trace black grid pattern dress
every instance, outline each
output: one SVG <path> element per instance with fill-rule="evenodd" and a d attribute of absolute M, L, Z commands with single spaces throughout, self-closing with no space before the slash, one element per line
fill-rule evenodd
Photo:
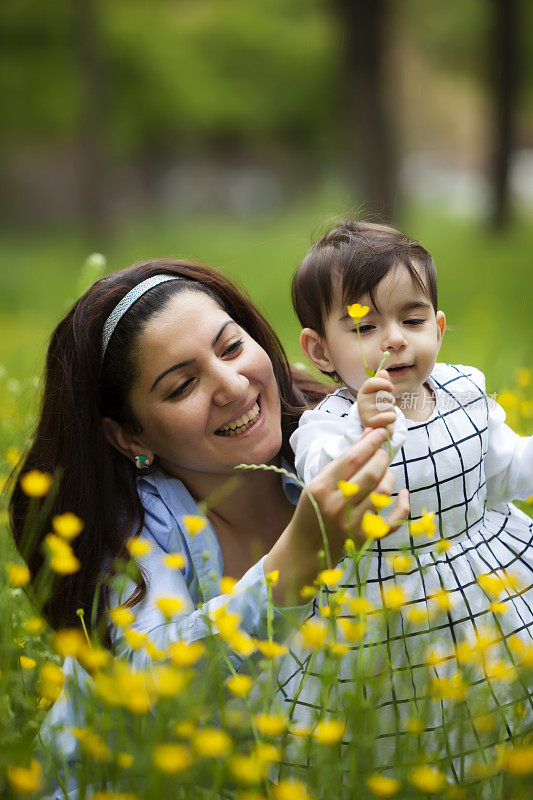
<path fill-rule="evenodd" d="M 418 713 L 426 719 L 425 750 L 454 758 L 458 775 L 467 758 L 511 734 L 517 706 L 524 717 L 533 719 L 533 686 L 505 680 L 505 669 L 515 663 L 518 636 L 528 646 L 533 642 L 533 520 L 507 500 L 533 495 L 533 439 L 517 437 L 504 423 L 505 415 L 500 406 L 486 396 L 484 375 L 475 368 L 437 363 L 428 381 L 436 400 L 432 415 L 426 422 L 407 421 L 407 436 L 391 465 L 397 475 L 395 489 L 408 488 L 411 500 L 411 519 L 419 518 L 424 510 L 436 512 L 437 531 L 434 537 L 410 536 L 405 525 L 372 546 L 364 594 L 376 610 L 368 615 L 368 632 L 363 649 L 373 654 L 369 669 L 387 672 L 386 684 L 379 684 L 378 695 L 372 698 L 383 763 L 377 765 L 385 769 L 401 737 L 409 734 L 409 719 Z M 324 709 L 337 717 L 349 703 L 350 686 L 354 672 L 349 657 L 341 659 L 340 669 L 325 699 L 316 677 L 327 668 L 324 655 L 317 655 L 295 640 L 278 676 L 281 702 L 295 722 L 311 724 Z M 465 702 L 468 729 L 444 734 L 449 703 L 429 700 L 427 654 L 434 653 L 431 670 L 436 678 L 449 677 L 461 669 L 472 685 L 480 685 L 479 704 Z M 342 421 L 349 413 L 355 400 L 345 388 L 327 397 L 318 408 L 317 420 L 326 412 Z M 383 593 L 392 585 L 401 585 L 407 599 L 392 628 L 382 617 Z M 497 596 L 478 583 L 478 577 L 489 573 L 501 576 L 505 587 L 496 599 L 505 603 L 505 613 L 496 613 L 488 608 Z M 485 641 L 482 669 L 457 659 L 458 650 Z M 353 594 L 357 581 L 351 562 L 345 559 L 345 575 L 340 585 Z M 497 722 L 487 739 L 478 729 L 477 719 L 493 713 Z M 394 570 L 391 557 L 400 552 L 410 554 L 410 565 Z M 444 591 L 448 608 L 429 598 Z M 448 540 L 449 549 L 439 552 L 435 545 L 439 538 Z M 426 617 L 422 614 L 410 621 L 411 609 L 430 611 Z M 312 616 L 319 618 L 318 599 L 314 602 Z M 310 426 L 306 441 L 317 443 Z M 302 464 L 302 453 L 296 452 L 296 464 Z M 351 617 L 346 606 L 339 616 Z M 360 659 L 361 647 L 353 645 Z"/>

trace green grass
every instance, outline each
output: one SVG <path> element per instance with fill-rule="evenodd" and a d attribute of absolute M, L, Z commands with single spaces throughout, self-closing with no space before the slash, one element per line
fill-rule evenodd
<path fill-rule="evenodd" d="M 528 304 L 533 294 L 533 272 L 530 267 L 530 254 L 533 248 L 533 228 L 528 219 L 517 223 L 500 237 L 489 233 L 482 223 L 449 218 L 423 209 L 412 209 L 407 213 L 402 227 L 412 236 L 418 238 L 433 255 L 438 267 L 440 304 L 447 316 L 448 328 L 441 354 L 442 360 L 475 365 L 487 373 L 490 391 L 512 383 L 515 368 L 533 365 L 533 346 Z M 199 215 L 175 220 L 151 219 L 135 220 L 119 229 L 105 249 L 110 271 L 140 260 L 170 255 L 191 257 L 219 267 L 249 293 L 280 335 L 292 360 L 302 359 L 298 343 L 299 327 L 290 305 L 289 290 L 291 275 L 308 247 L 313 233 L 328 219 L 350 209 L 341 190 L 321 195 L 272 217 L 253 221 Z M 81 233 L 71 230 L 6 236 L 0 240 L 0 268 L 2 272 L 2 294 L 0 300 L 0 364 L 4 364 L 10 376 L 21 378 L 40 373 L 46 342 L 53 327 L 77 295 L 80 268 L 91 247 Z"/>

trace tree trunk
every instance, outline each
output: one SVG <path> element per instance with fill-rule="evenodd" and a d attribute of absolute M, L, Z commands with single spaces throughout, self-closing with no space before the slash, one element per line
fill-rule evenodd
<path fill-rule="evenodd" d="M 345 75 L 345 90 L 348 101 L 348 123 L 350 134 L 350 145 L 353 149 L 354 162 L 360 175 L 360 188 L 365 209 L 384 221 L 393 220 L 397 198 L 397 166 L 393 143 L 394 139 L 390 112 L 386 96 L 385 58 L 386 52 L 386 18 L 389 0 L 336 0 L 343 24 Z"/>
<path fill-rule="evenodd" d="M 493 126 L 494 138 L 492 171 L 493 193 L 492 226 L 501 231 L 508 223 L 510 218 L 509 187 L 509 170 L 514 141 L 514 111 L 518 85 L 518 59 L 517 34 L 518 12 L 516 0 L 492 0 L 494 32 L 494 55 L 491 50 L 490 56 L 494 61 L 496 68 L 493 77 L 493 101 L 494 113 Z"/>
<path fill-rule="evenodd" d="M 106 172 L 104 160 L 104 138 L 105 104 L 103 80 L 102 45 L 99 23 L 99 0 L 73 0 L 73 44 L 79 72 L 81 104 L 79 141 L 80 145 L 79 175 L 83 217 L 90 240 L 90 246 L 94 249 L 102 249 L 107 227 L 107 212 Z"/>

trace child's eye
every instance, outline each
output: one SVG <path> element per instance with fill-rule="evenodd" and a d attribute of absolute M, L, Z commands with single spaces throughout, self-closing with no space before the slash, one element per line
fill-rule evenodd
<path fill-rule="evenodd" d="M 363 325 L 359 325 L 358 327 L 361 334 L 365 333 L 373 329 L 375 327 L 374 326 L 367 324 Z M 353 333 L 357 333 L 357 327 L 352 330 Z"/>
<path fill-rule="evenodd" d="M 224 350 L 223 355 L 223 356 L 230 355 L 233 353 L 237 352 L 241 347 L 243 343 L 243 339 L 239 339 L 231 344 Z"/>
<path fill-rule="evenodd" d="M 167 399 L 174 399 L 183 395 L 192 384 L 195 379 L 191 378 L 185 381 L 175 390 L 169 395 Z"/>
<path fill-rule="evenodd" d="M 404 321 L 404 324 L 413 325 L 419 325 L 424 324 L 425 320 L 421 319 L 409 319 Z"/>

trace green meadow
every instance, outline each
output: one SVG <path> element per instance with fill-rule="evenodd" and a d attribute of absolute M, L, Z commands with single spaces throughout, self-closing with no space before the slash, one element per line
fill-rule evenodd
<path fill-rule="evenodd" d="M 202 216 L 132 220 L 114 232 L 107 245 L 99 249 L 77 230 L 13 234 L 0 239 L 0 267 L 2 274 L 2 291 L 0 297 L 0 361 L 10 377 L 21 379 L 41 374 L 45 346 L 51 330 L 80 292 L 80 269 L 87 255 L 97 249 L 103 250 L 110 271 L 153 257 L 183 256 L 218 266 L 250 294 L 282 339 L 292 361 L 301 359 L 298 341 L 299 328 L 290 303 L 290 279 L 310 243 L 330 219 L 351 211 L 340 192 L 338 197 L 320 195 L 271 217 L 252 220 Z M 454 218 L 420 208 L 412 208 L 400 226 L 410 235 L 419 239 L 435 258 L 439 273 L 439 304 L 446 313 L 448 327 L 441 355 L 442 360 L 475 365 L 487 373 L 489 392 L 512 385 L 517 367 L 533 367 L 533 343 L 530 307 L 533 294 L 533 225 L 524 217 L 503 234 L 495 235 L 479 220 Z"/>

